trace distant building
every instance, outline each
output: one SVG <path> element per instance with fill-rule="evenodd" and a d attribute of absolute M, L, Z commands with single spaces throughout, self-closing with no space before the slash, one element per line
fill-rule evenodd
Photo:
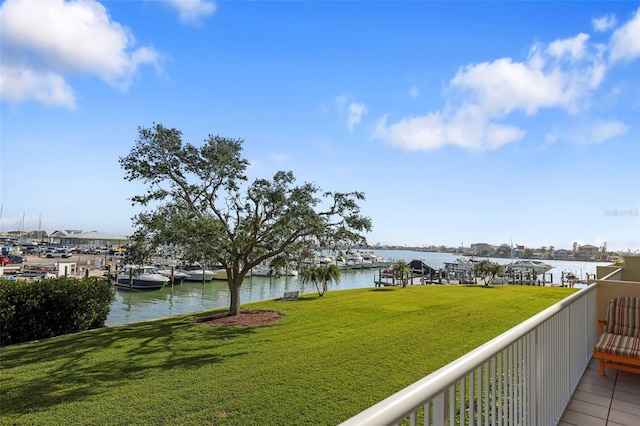
<path fill-rule="evenodd" d="M 591 245 L 583 245 L 578 247 L 578 252 L 577 257 L 582 260 L 596 260 L 599 254 L 599 248 L 595 246 Z"/>
<path fill-rule="evenodd" d="M 476 244 L 471 244 L 471 250 L 473 255 L 478 256 L 489 256 L 493 254 L 495 250 L 494 247 L 486 243 L 474 243 Z"/>
<path fill-rule="evenodd" d="M 126 236 L 103 233 L 95 231 L 88 232 L 83 232 L 68 234 L 63 236 L 59 236 L 56 238 L 58 243 L 84 248 L 99 247 L 113 248 L 118 247 L 123 247 L 127 245 L 130 239 Z"/>
<path fill-rule="evenodd" d="M 553 257 L 553 259 L 560 260 L 570 260 L 574 259 L 573 251 L 564 249 L 557 249 L 559 250 L 554 250 Z"/>

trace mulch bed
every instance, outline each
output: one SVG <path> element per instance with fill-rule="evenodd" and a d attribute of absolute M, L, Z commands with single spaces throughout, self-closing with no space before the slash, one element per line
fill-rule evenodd
<path fill-rule="evenodd" d="M 225 312 L 209 316 L 195 318 L 195 322 L 220 326 L 237 326 L 252 327 L 272 324 L 280 320 L 284 315 L 274 311 L 258 310 L 250 310 L 246 311 L 241 311 L 239 315 L 235 316 L 230 316 Z"/>

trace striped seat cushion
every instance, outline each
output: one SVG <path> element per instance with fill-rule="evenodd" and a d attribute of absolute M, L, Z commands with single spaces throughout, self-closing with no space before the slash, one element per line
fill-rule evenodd
<path fill-rule="evenodd" d="M 610 333 L 603 333 L 596 345 L 595 350 L 601 352 L 623 356 L 636 358 L 640 359 L 640 338 Z"/>
<path fill-rule="evenodd" d="M 640 338 L 640 298 L 632 297 L 619 297 L 612 299 L 609 303 L 607 313 L 607 332 L 624 336 Z"/>

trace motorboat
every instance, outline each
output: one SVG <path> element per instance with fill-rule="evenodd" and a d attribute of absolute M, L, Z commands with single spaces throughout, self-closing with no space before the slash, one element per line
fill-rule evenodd
<path fill-rule="evenodd" d="M 370 263 L 374 265 L 374 266 L 381 265 L 384 261 L 384 259 L 380 256 L 372 252 L 360 252 L 360 254 L 365 264 L 366 263 Z"/>
<path fill-rule="evenodd" d="M 151 266 L 146 266 L 126 265 L 123 271 L 118 274 L 114 284 L 119 287 L 137 290 L 151 290 L 160 289 L 165 285 L 169 283 L 169 278 L 159 273 L 158 268 Z"/>
<path fill-rule="evenodd" d="M 449 276 L 454 277 L 468 275 L 473 275 L 475 270 L 475 266 L 473 261 L 469 259 L 463 258 L 459 258 L 454 262 L 444 262 L 443 268 Z"/>
<path fill-rule="evenodd" d="M 162 269 L 158 269 L 158 272 L 162 275 L 168 277 L 171 283 L 171 279 L 173 279 L 173 284 L 182 284 L 182 282 L 186 280 L 189 276 L 187 273 L 177 270 L 174 268 L 166 268 Z"/>
<path fill-rule="evenodd" d="M 252 268 L 252 275 L 255 276 L 270 276 L 271 274 L 271 268 L 267 266 L 263 265 L 258 265 Z"/>
<path fill-rule="evenodd" d="M 385 278 L 391 278 L 395 276 L 395 271 L 392 269 L 381 269 L 380 273 L 380 277 Z"/>
<path fill-rule="evenodd" d="M 264 265 L 258 265 L 253 267 L 251 271 L 251 275 L 254 276 L 268 277 L 269 276 L 297 276 L 298 272 L 295 268 L 285 267 L 274 269 L 268 266 Z"/>
<path fill-rule="evenodd" d="M 537 274 L 543 274 L 552 269 L 552 266 L 542 261 L 538 260 L 523 259 L 519 259 L 508 264 L 504 266 L 505 270 L 508 272 L 525 273 L 530 272 L 534 272 Z"/>
<path fill-rule="evenodd" d="M 187 275 L 184 279 L 184 281 L 198 281 L 200 282 L 205 281 L 209 281 L 213 280 L 215 275 L 220 273 L 221 270 L 225 272 L 224 278 L 221 279 L 226 279 L 226 272 L 224 269 L 220 270 L 220 269 L 213 270 L 205 268 L 201 266 L 197 265 L 198 266 L 186 267 L 178 271 Z"/>
<path fill-rule="evenodd" d="M 213 273 L 212 279 L 215 280 L 222 280 L 226 281 L 227 279 L 227 272 L 225 268 L 220 268 L 212 271 Z M 252 276 L 252 270 L 250 270 L 246 273 L 245 278 L 248 277 Z"/>

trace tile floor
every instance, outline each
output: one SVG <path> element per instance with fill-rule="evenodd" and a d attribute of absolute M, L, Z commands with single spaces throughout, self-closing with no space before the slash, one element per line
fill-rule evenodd
<path fill-rule="evenodd" d="M 580 381 L 558 425 L 563 426 L 573 425 L 578 426 L 617 426 L 621 425 L 628 426 L 640 426 L 640 374 L 632 373 L 605 368 L 605 377 L 599 376 L 598 361 L 592 359 Z"/>

